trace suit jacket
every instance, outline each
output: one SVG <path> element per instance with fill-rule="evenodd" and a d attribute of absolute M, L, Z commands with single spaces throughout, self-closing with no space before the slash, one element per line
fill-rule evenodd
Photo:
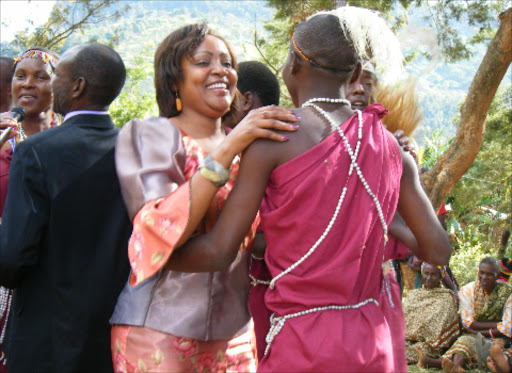
<path fill-rule="evenodd" d="M 9 372 L 112 372 L 109 319 L 114 308 L 117 297 L 127 279 L 129 272 L 127 246 L 132 226 L 123 202 L 115 169 L 114 148 L 118 132 L 108 115 L 85 114 L 71 117 L 60 126 L 34 135 L 16 147 L 11 165 L 7 197 L 0 234 L 0 284 L 15 289 L 8 323 L 5 347 Z"/>

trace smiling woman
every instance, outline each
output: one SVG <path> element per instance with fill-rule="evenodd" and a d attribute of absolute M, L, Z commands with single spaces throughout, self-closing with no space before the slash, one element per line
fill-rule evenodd
<path fill-rule="evenodd" d="M 36 133 L 55 126 L 59 123 L 59 118 L 51 111 L 52 101 L 50 82 L 57 60 L 56 54 L 42 49 L 29 49 L 21 54 L 15 62 L 14 67 L 14 74 L 11 87 L 13 104 L 24 107 L 28 115 L 18 127 L 17 122 L 6 112 L 0 114 L 0 132 L 10 127 L 14 127 L 5 143 L 0 143 L 0 224 L 7 192 L 8 180 L 13 151 L 15 147 L 19 142 Z M 0 363 L 3 367 L 3 337 L 11 300 L 11 291 L 0 286 L 0 326 L 1 330 L 0 337 Z"/>
<path fill-rule="evenodd" d="M 234 184 L 238 171 L 238 155 L 256 138 L 267 138 L 277 141 L 286 141 L 286 137 L 269 129 L 292 131 L 297 129 L 289 123 L 297 120 L 289 110 L 277 107 L 267 107 L 251 112 L 227 136 L 220 119 L 236 110 L 233 103 L 237 84 L 236 57 L 228 43 L 203 24 L 184 26 L 173 32 L 162 41 L 155 54 L 155 77 L 156 97 L 161 117 L 131 121 L 122 128 L 116 146 L 116 165 L 124 198 L 133 222 L 133 230 L 128 249 L 132 271 L 129 281 L 119 298 L 112 318 L 112 352 L 115 371 L 145 371 L 158 372 L 181 371 L 255 371 L 255 347 L 252 343 L 252 324 L 247 305 L 249 289 L 248 266 L 249 254 L 247 249 L 254 237 L 257 220 L 248 232 L 233 264 L 225 270 L 203 274 L 178 272 L 167 268 L 168 259 L 193 235 L 203 233 L 211 228 Z"/>

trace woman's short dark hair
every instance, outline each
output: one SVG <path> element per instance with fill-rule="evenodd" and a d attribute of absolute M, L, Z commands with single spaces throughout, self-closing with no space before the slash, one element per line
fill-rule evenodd
<path fill-rule="evenodd" d="M 174 31 L 165 38 L 160 44 L 156 51 L 154 62 L 155 76 L 154 80 L 155 84 L 156 96 L 160 116 L 169 118 L 179 114 L 176 108 L 176 88 L 178 84 L 183 81 L 183 75 L 181 65 L 183 57 L 188 57 L 203 41 L 207 35 L 212 35 L 222 40 L 225 44 L 231 56 L 233 68 L 237 68 L 236 56 L 225 39 L 213 33 L 205 23 L 188 25 Z M 233 103 L 230 111 L 233 112 Z"/>

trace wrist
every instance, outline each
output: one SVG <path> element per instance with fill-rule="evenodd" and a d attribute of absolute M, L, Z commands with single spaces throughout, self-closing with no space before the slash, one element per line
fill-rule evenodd
<path fill-rule="evenodd" d="M 230 149 L 229 145 L 226 145 L 227 139 L 227 137 L 225 141 L 224 141 L 216 148 L 210 153 L 211 158 L 215 161 L 222 165 L 225 169 L 229 169 L 233 160 L 236 155 L 231 152 Z"/>
<path fill-rule="evenodd" d="M 198 169 L 201 176 L 206 179 L 213 183 L 217 187 L 221 187 L 225 185 L 230 178 L 231 170 L 226 168 L 218 162 L 212 159 L 211 155 L 209 153 L 200 164 Z"/>

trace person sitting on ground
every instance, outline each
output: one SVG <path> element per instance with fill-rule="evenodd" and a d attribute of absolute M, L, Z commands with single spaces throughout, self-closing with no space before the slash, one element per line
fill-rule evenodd
<path fill-rule="evenodd" d="M 459 323 L 458 307 L 454 292 L 441 286 L 441 279 L 446 268 L 424 263 L 421 268 L 423 283 L 422 288 L 409 291 L 403 301 L 403 306 L 406 328 L 406 348 L 407 364 L 417 364 L 420 368 L 435 367 L 440 368 L 442 362 L 440 357 L 452 344 L 460 334 Z"/>
<path fill-rule="evenodd" d="M 463 333 L 442 357 L 442 367 L 447 372 L 464 372 L 464 366 L 475 367 L 477 358 L 476 345 L 476 334 L 478 333 L 487 338 L 512 338 L 512 287 L 507 284 L 497 282 L 499 270 L 498 261 L 492 257 L 486 257 L 479 263 L 478 279 L 462 287 L 459 292 L 460 304 L 460 314 L 463 326 Z"/>

